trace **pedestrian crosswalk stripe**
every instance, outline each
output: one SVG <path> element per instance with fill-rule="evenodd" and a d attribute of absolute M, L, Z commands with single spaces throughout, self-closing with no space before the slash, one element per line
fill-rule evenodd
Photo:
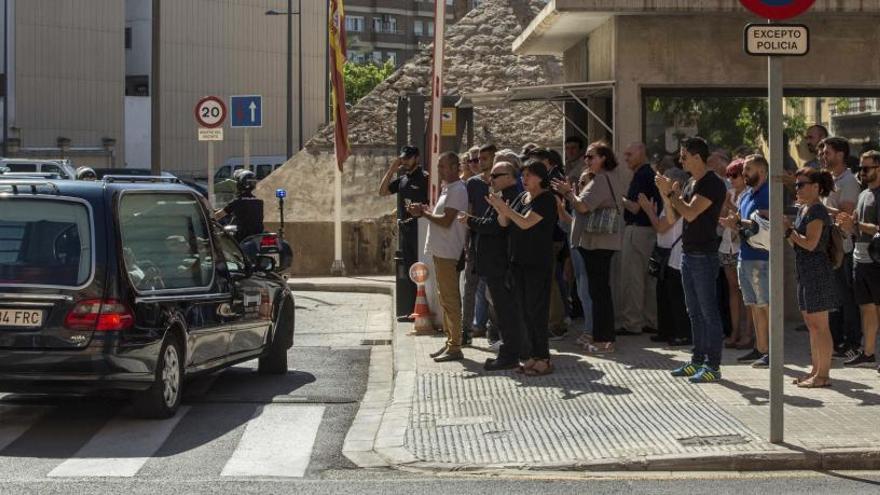
<path fill-rule="evenodd" d="M 318 431 L 324 412 L 325 406 L 297 406 L 281 404 L 270 404 L 258 408 L 254 416 L 248 423 L 244 433 L 237 447 L 223 469 L 221 475 L 243 477 L 263 476 L 286 477 L 303 477 L 308 467 Z"/>
<path fill-rule="evenodd" d="M 182 406 L 174 417 L 163 420 L 154 420 L 123 418 L 112 419 L 87 443 L 71 458 L 60 464 L 49 473 L 48 477 L 133 477 L 158 450 L 169 436 L 189 408 Z"/>
<path fill-rule="evenodd" d="M 50 408 L 44 407 L 32 407 L 12 405 L 0 405 L 0 452 L 11 444 L 19 437 L 23 434 L 43 416 Z"/>

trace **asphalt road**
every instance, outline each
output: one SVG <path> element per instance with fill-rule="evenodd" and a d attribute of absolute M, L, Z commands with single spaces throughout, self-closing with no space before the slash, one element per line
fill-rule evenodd
<path fill-rule="evenodd" d="M 880 493 L 880 473 L 781 473 L 759 474 L 701 473 L 602 474 L 579 473 L 431 474 L 382 469 L 359 470 L 341 454 L 343 440 L 365 391 L 371 347 L 362 344 L 365 335 L 381 345 L 375 322 L 390 319 L 391 301 L 386 296 L 363 294 L 297 293 L 297 342 L 290 352 L 290 373 L 281 377 L 258 376 L 253 361 L 189 384 L 182 410 L 174 420 L 146 422 L 133 418 L 124 401 L 101 398 L 0 396 L 0 493 L 5 494 L 275 493 L 320 494 L 502 493 L 533 494 L 596 493 L 660 494 L 665 493 Z"/>

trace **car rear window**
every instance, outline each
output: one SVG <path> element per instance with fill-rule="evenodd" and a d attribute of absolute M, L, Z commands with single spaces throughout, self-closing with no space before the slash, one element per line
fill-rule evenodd
<path fill-rule="evenodd" d="M 89 210 L 84 204 L 72 201 L 13 198 L 0 199 L 0 284 L 77 287 L 86 283 L 90 277 L 92 269 L 92 228 Z"/>
<path fill-rule="evenodd" d="M 195 197 L 191 194 L 169 193 L 129 193 L 122 196 L 119 208 L 119 218 L 125 266 L 132 284 L 140 291 L 147 291 L 206 287 L 212 283 L 214 269 L 210 236 L 206 219 Z"/>

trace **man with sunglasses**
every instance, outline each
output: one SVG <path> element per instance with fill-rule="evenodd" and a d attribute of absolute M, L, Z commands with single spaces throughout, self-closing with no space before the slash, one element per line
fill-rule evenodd
<path fill-rule="evenodd" d="M 476 248 L 474 257 L 476 272 L 485 283 L 495 308 L 500 339 L 497 358 L 487 360 L 484 367 L 489 371 L 494 371 L 518 368 L 523 334 L 522 321 L 515 317 L 517 313 L 512 292 L 506 283 L 509 262 L 507 228 L 499 226 L 497 210 L 488 206 L 479 217 L 461 214 L 458 220 L 467 225 L 471 232 L 472 245 Z M 516 171 L 513 165 L 507 162 L 498 162 L 491 170 L 490 177 L 492 194 L 500 193 L 503 199 L 512 204 L 518 195 Z"/>
<path fill-rule="evenodd" d="M 407 273 L 411 265 L 419 261 L 418 230 L 417 219 L 406 210 L 410 204 L 423 204 L 428 202 L 429 182 L 429 175 L 421 167 L 419 163 L 419 149 L 413 146 L 404 146 L 399 156 L 391 162 L 380 184 L 379 195 L 384 197 L 393 194 L 398 194 L 398 212 L 397 217 L 399 229 L 399 249 Z M 406 301 L 401 301 L 401 307 L 409 308 L 414 306 L 416 289 L 415 284 L 407 278 L 403 283 L 409 285 L 409 290 L 399 292 L 398 297 L 407 297 Z M 408 314 L 398 315 L 398 321 L 412 321 Z"/>
<path fill-rule="evenodd" d="M 463 340 L 466 345 L 470 344 L 473 337 L 486 337 L 489 308 L 489 304 L 486 295 L 486 284 L 477 274 L 475 267 L 475 246 L 473 235 L 469 235 L 464 275 L 465 279 L 462 315 L 462 322 Z M 489 194 L 490 182 L 490 176 L 497 148 L 494 144 L 487 144 L 477 148 L 476 160 L 477 166 L 471 168 L 476 169 L 479 173 L 466 180 L 469 208 L 469 213 L 475 216 L 481 216 L 489 207 L 485 198 Z M 490 345 L 498 341 L 499 337 L 495 331 L 489 338 Z"/>
<path fill-rule="evenodd" d="M 865 366 L 875 364 L 876 337 L 880 323 L 880 263 L 874 262 L 869 253 L 869 245 L 874 235 L 878 234 L 878 224 L 880 224 L 880 151 L 868 151 L 861 156 L 859 175 L 862 183 L 867 188 L 860 193 L 855 210 L 852 216 L 842 211 L 837 218 L 843 230 L 856 234 L 856 239 L 853 256 L 855 262 L 854 275 L 854 298 L 859 307 L 861 315 L 861 328 L 864 335 L 864 346 L 858 355 L 844 364 L 848 366 Z"/>
<path fill-rule="evenodd" d="M 829 323 L 835 348 L 835 356 L 849 361 L 858 358 L 861 344 L 861 331 L 859 319 L 859 311 L 853 297 L 853 242 L 850 236 L 846 236 L 844 242 L 844 259 L 842 265 L 835 272 L 836 285 L 843 304 L 840 308 L 829 314 Z M 850 153 L 850 145 L 844 137 L 829 137 L 822 140 L 819 144 L 825 169 L 832 174 L 836 188 L 822 202 L 833 216 L 839 213 L 853 214 L 861 189 L 858 181 L 847 166 L 846 159 Z"/>

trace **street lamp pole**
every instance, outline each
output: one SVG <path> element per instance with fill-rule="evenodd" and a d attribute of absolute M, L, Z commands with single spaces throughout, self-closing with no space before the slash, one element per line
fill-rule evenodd
<path fill-rule="evenodd" d="M 302 26 L 301 15 L 301 0 L 298 0 L 299 10 L 293 12 L 292 7 L 293 0 L 288 0 L 288 8 L 286 12 L 274 10 L 270 10 L 265 13 L 267 15 L 287 15 L 287 55 L 286 78 L 286 150 L 288 159 L 293 156 L 292 130 L 293 122 L 292 106 L 293 100 L 293 90 L 291 73 L 292 71 L 292 56 L 293 29 L 292 15 L 299 15 L 299 62 L 298 66 L 299 90 L 299 149 L 303 148 L 302 109 L 302 35 L 301 30 Z"/>

